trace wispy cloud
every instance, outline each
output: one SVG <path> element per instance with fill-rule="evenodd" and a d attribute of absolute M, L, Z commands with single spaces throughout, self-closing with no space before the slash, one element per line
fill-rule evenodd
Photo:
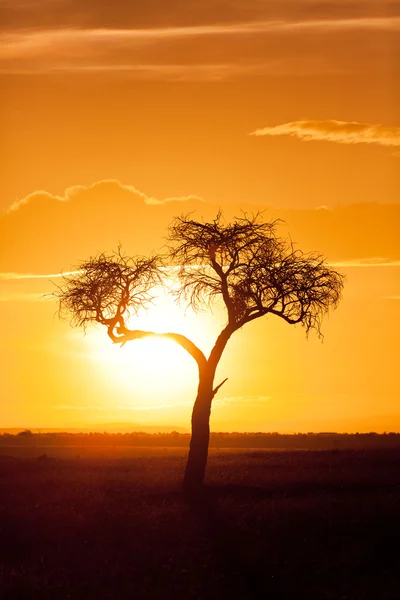
<path fill-rule="evenodd" d="M 73 271 L 68 271 L 61 273 L 38 274 L 26 273 L 17 273 L 13 272 L 7 273 L 0 273 L 0 280 L 10 281 L 15 280 L 20 280 L 43 279 L 50 279 L 59 278 L 70 275 L 76 274 L 80 271 L 75 270 Z"/>
<path fill-rule="evenodd" d="M 357 259 L 347 260 L 330 263 L 331 267 L 354 268 L 371 268 L 394 267 L 400 267 L 400 261 L 396 260 L 392 261 L 384 258 L 366 258 L 364 259 Z"/>
<path fill-rule="evenodd" d="M 102 44 L 128 42 L 152 41 L 193 37 L 216 36 L 232 36 L 254 34 L 295 32 L 300 31 L 334 31 L 348 29 L 386 30 L 396 31 L 400 30 L 400 17 L 387 18 L 383 16 L 351 19 L 329 19 L 294 21 L 280 20 L 208 25 L 200 25 L 177 27 L 143 28 L 94 28 L 90 29 L 78 28 L 62 28 L 3 34 L 0 38 L 0 56 L 8 56 L 12 57 L 34 51 L 48 50 L 55 46 L 66 47 L 71 44 L 94 43 Z"/>
<path fill-rule="evenodd" d="M 145 81 L 194 82 L 218 82 L 240 77 L 271 76 L 284 76 L 288 75 L 305 76 L 334 74 L 352 72 L 352 68 L 330 66 L 321 58 L 315 57 L 306 61 L 294 58 L 290 59 L 280 59 L 258 62 L 246 62 L 242 64 L 235 62 L 231 62 L 207 64 L 133 64 L 128 61 L 121 63 L 112 63 L 80 64 L 73 61 L 61 64 L 55 60 L 50 63 L 45 61 L 37 64 L 24 64 L 20 66 L 2 67 L 0 58 L 0 74 L 27 75 L 38 75 L 99 74 L 117 76 L 127 76 L 131 79 Z"/>
<path fill-rule="evenodd" d="M 193 402 L 183 402 L 179 403 L 166 403 L 155 405 L 138 406 L 124 405 L 118 407 L 119 410 L 122 410 L 136 412 L 140 412 L 155 411 L 160 410 L 180 407 L 185 406 L 193 406 Z"/>
<path fill-rule="evenodd" d="M 366 17 L 352 18 L 301 20 L 261 20 L 241 22 L 146 28 L 77 27 L 44 29 L 28 29 L 3 33 L 0 37 L 0 73 L 14 73 L 23 74 L 65 72 L 100 72 L 129 73 L 140 78 L 175 78 L 220 79 L 234 74 L 251 73 L 258 68 L 274 72 L 274 62 L 265 61 L 266 54 L 253 49 L 253 62 L 243 59 L 252 43 L 260 36 L 296 36 L 301 40 L 312 34 L 332 34 L 357 31 L 379 32 L 384 31 L 400 31 L 400 18 Z M 218 47 L 218 64 L 209 49 L 214 42 Z M 197 58 L 202 55 L 210 58 L 210 64 L 198 64 Z M 221 62 L 220 41 L 227 40 Z M 236 51 L 240 38 L 243 47 L 239 58 Z M 275 59 L 284 61 L 286 53 L 279 52 Z M 177 55 L 182 60 L 182 64 L 177 64 Z M 181 43 L 187 44 L 183 53 Z M 292 60 L 296 63 L 296 56 L 290 56 Z M 179 45 L 175 51 L 174 42 Z M 205 44 L 208 50 L 204 52 Z"/>
<path fill-rule="evenodd" d="M 258 129 L 250 134 L 256 136 L 292 136 L 304 141 L 327 141 L 345 144 L 357 144 L 362 143 L 379 145 L 393 147 L 400 146 L 400 127 L 389 127 L 379 124 L 375 124 L 329 120 L 320 121 L 312 120 L 301 120 Z"/>
<path fill-rule="evenodd" d="M 227 396 L 220 398 L 216 397 L 214 401 L 213 407 L 225 407 L 229 405 L 239 404 L 245 406 L 263 405 L 271 400 L 271 396 L 259 395 L 253 396 Z"/>
<path fill-rule="evenodd" d="M 43 294 L 39 293 L 22 292 L 20 293 L 13 293 L 5 295 L 0 295 L 0 302 L 34 302 L 39 301 L 44 299 Z"/>
<path fill-rule="evenodd" d="M 131 3 L 126 0 L 115 0 L 111 3 L 88 0 L 0 0 L 0 5 L 9 19 L 3 19 L 2 27 L 6 29 L 14 26 L 22 30 L 41 25 L 45 28 L 61 27 L 67 23 L 72 27 L 97 27 L 101 28 L 134 26 L 154 29 L 165 28 L 171 29 L 216 24 L 223 26 L 253 22 L 289 21 L 296 22 L 322 20 L 345 20 L 368 19 L 390 15 L 396 16 L 400 13 L 397 0 L 333 0 L 267 0 L 208 0 L 204 2 L 181 0 L 152 0 L 148 2 L 136 2 L 134 12 Z M 45 7 L 51 10 L 35 10 Z"/>
<path fill-rule="evenodd" d="M 116 411 L 141 412 L 164 410 L 162 409 L 176 408 L 184 406 L 192 406 L 194 402 L 186 402 L 184 403 L 168 403 L 153 405 L 140 406 L 126 405 L 114 406 L 112 410 Z M 80 412 L 91 411 L 103 411 L 110 410 L 106 407 L 97 405 L 77 405 L 61 404 L 56 406 L 56 410 L 69 411 L 76 411 Z"/>
<path fill-rule="evenodd" d="M 81 412 L 86 411 L 103 411 L 108 410 L 107 408 L 103 406 L 93 405 L 73 405 L 61 404 L 54 407 L 58 410 L 67 411 L 77 411 Z"/>
<path fill-rule="evenodd" d="M 270 396 L 259 395 L 261 396 L 233 396 L 229 397 L 215 398 L 213 408 L 226 408 L 233 405 L 254 406 L 264 405 L 271 400 Z M 119 411 L 136 412 L 149 412 L 170 409 L 174 409 L 186 406 L 193 407 L 193 401 L 172 403 L 165 403 L 154 405 L 124 405 L 114 406 L 113 410 Z M 104 411 L 108 409 L 103 406 L 89 404 L 87 405 L 79 405 L 61 404 L 56 406 L 57 410 L 85 412 L 86 411 Z"/>

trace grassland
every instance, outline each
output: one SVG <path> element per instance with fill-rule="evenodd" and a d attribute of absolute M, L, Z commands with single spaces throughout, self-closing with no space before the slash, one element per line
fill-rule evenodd
<path fill-rule="evenodd" d="M 265 598 L 271 600 L 288 599 L 395 600 L 399 599 L 400 548 L 400 449 L 338 450 L 315 451 L 211 450 L 205 495 L 190 503 L 181 494 L 180 487 L 186 452 L 185 448 L 136 448 L 134 456 L 128 456 L 125 449 L 100 448 L 78 454 L 76 448 L 46 451 L 47 457 L 39 459 L 43 452 L 37 448 L 3 448 L 0 457 L 0 599 L 133 599 L 154 600 L 183 599 L 226 600 Z"/>

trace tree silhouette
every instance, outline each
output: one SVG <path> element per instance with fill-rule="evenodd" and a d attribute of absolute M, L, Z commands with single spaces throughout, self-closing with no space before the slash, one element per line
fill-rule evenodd
<path fill-rule="evenodd" d="M 127 327 L 127 319 L 140 309 L 148 307 L 152 300 L 151 291 L 155 285 L 165 282 L 166 268 L 159 257 L 133 259 L 122 255 L 121 250 L 109 256 L 102 254 L 83 263 L 77 271 L 66 277 L 56 293 L 60 303 L 61 314 L 72 314 L 72 324 L 85 327 L 88 323 L 97 322 L 105 325 L 112 342 L 124 344 L 129 341 L 155 335 L 169 338 L 183 347 L 194 359 L 198 365 L 199 381 L 192 414 L 192 432 L 189 454 L 184 477 L 184 489 L 189 492 L 197 491 L 203 484 L 208 455 L 210 414 L 213 398 L 226 380 L 215 386 L 214 381 L 218 364 L 226 345 L 233 333 L 251 321 L 269 314 L 279 317 L 291 324 L 301 324 L 307 332 L 314 329 L 320 337 L 322 317 L 339 302 L 343 285 L 343 276 L 328 266 L 320 254 L 312 253 L 306 254 L 295 248 L 291 242 L 277 236 L 277 222 L 264 222 L 260 215 L 239 217 L 232 223 L 226 223 L 220 212 L 212 222 L 199 222 L 187 215 L 175 218 L 169 229 L 167 252 L 163 262 L 178 269 L 179 288 L 173 292 L 179 301 L 196 310 L 207 308 L 215 301 L 221 300 L 226 309 L 227 320 L 208 357 L 186 336 L 171 332 L 160 334 L 149 331 L 133 330 Z"/>

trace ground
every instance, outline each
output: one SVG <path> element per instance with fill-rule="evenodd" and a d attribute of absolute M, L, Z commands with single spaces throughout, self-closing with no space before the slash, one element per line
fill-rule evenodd
<path fill-rule="evenodd" d="M 0 456 L 0 598 L 9 599 L 160 599 L 249 600 L 253 598 L 326 600 L 394 600 L 399 598 L 400 547 L 400 449 L 297 451 L 211 450 L 207 477 L 207 488 L 203 497 L 191 502 L 183 497 L 180 488 L 187 449 L 136 449 L 132 457 L 125 450 L 117 455 L 110 448 L 78 454 L 76 447 L 56 453 L 35 448 L 18 457 L 18 448 L 2 449 Z"/>

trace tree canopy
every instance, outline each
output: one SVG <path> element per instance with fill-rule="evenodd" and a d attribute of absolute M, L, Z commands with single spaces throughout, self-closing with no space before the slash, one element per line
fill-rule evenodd
<path fill-rule="evenodd" d="M 269 313 L 280 317 L 291 324 L 300 323 L 308 331 L 314 328 L 320 336 L 323 315 L 331 308 L 335 308 L 339 301 L 343 284 L 343 277 L 327 265 L 322 255 L 315 253 L 306 254 L 295 248 L 291 241 L 278 237 L 277 232 L 278 221 L 263 222 L 260 215 L 239 217 L 234 223 L 225 223 L 222 214 L 218 214 L 212 223 L 205 223 L 193 220 L 190 215 L 176 218 L 169 229 L 170 257 L 179 267 L 180 288 L 176 294 L 196 310 L 221 297 L 227 310 L 229 324 L 236 330 L 246 323 Z"/>
<path fill-rule="evenodd" d="M 116 332 L 125 326 L 125 321 L 140 310 L 148 308 L 153 299 L 152 291 L 156 285 L 161 282 L 160 257 L 145 258 L 124 256 L 119 246 L 117 251 L 108 255 L 104 253 L 88 259 L 80 264 L 76 270 L 65 276 L 63 285 L 58 287 L 56 294 L 60 302 L 60 316 L 70 316 L 71 325 L 86 328 L 89 323 L 98 323 L 106 326 L 109 334 L 113 341 L 117 341 Z"/>

